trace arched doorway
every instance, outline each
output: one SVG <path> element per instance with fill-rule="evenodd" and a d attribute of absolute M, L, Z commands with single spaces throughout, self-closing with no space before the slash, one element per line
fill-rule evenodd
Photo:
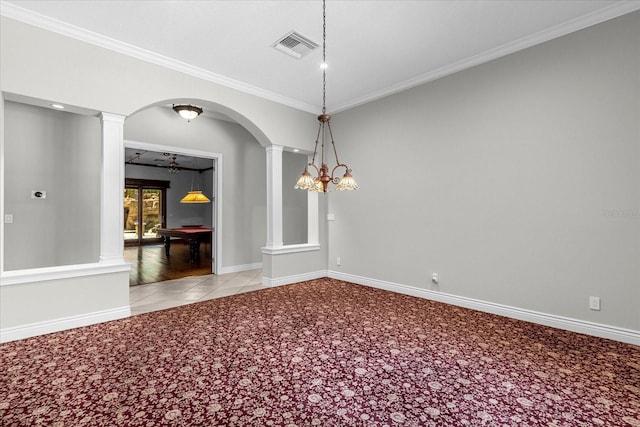
<path fill-rule="evenodd" d="M 171 228 L 192 224 L 208 226 L 214 229 L 211 245 L 211 272 L 220 273 L 260 268 L 262 259 L 260 249 L 264 244 L 266 232 L 266 189 L 263 184 L 265 173 L 265 151 L 255 137 L 241 125 L 226 115 L 208 110 L 215 107 L 204 101 L 179 101 L 174 103 L 189 102 L 203 107 L 205 114 L 187 123 L 171 109 L 172 102 L 159 103 L 140 110 L 128 117 L 124 126 L 125 148 L 128 153 L 147 153 L 160 158 L 157 167 L 146 167 L 154 179 L 172 179 L 166 195 L 167 211 L 162 226 Z M 212 202 L 205 207 L 209 211 L 205 214 L 202 206 L 189 206 L 180 204 L 179 200 L 193 184 L 203 187 L 211 197 Z M 177 163 L 184 165 L 193 160 L 212 164 L 211 172 L 202 174 L 193 170 L 203 167 L 189 167 L 174 174 L 169 173 L 166 167 L 174 157 Z M 131 175 L 128 171 L 143 166 L 125 164 L 125 178 L 141 178 L 141 175 Z"/>

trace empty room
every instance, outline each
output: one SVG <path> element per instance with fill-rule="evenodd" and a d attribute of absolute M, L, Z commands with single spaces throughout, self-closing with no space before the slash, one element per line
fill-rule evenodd
<path fill-rule="evenodd" d="M 640 0 L 498 1 L 317 0 L 301 1 L 0 1 L 0 425 L 11 426 L 640 426 Z"/>

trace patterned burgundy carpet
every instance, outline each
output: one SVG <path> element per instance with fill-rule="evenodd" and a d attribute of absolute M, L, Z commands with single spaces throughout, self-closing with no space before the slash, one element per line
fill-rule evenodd
<path fill-rule="evenodd" d="M 248 293 L 0 345 L 0 413 L 2 426 L 435 426 L 640 426 L 640 347 L 581 335 L 416 298 L 329 279 L 323 279 Z"/>

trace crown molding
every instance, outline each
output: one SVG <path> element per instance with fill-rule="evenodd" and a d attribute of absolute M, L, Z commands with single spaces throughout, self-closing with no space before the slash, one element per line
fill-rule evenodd
<path fill-rule="evenodd" d="M 626 0 L 618 2 L 592 13 L 568 21 L 547 29 L 462 60 L 447 66 L 423 74 L 369 94 L 340 105 L 335 106 L 332 110 L 335 114 L 382 98 L 447 76 L 525 49 L 606 21 L 635 11 L 640 9 L 640 0 Z"/>
<path fill-rule="evenodd" d="M 277 103 L 310 113 L 316 113 L 319 107 L 305 103 L 187 64 L 126 43 L 121 42 L 28 10 L 11 3 L 0 1 L 0 15 L 66 36 L 180 72 Z M 455 63 L 415 77 L 330 108 L 335 114 L 426 83 L 545 42 L 640 9 L 640 0 L 623 0 L 594 12 L 520 39 L 462 60 Z"/>
<path fill-rule="evenodd" d="M 214 83 L 306 112 L 313 113 L 317 112 L 317 106 L 305 103 L 226 77 L 147 50 L 122 42 L 28 10 L 11 3 L 0 1 L 0 15 L 59 34 L 138 59 Z"/>

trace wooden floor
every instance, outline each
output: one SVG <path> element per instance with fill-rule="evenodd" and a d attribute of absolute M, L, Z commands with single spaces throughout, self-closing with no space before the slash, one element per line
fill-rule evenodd
<path fill-rule="evenodd" d="M 211 274 L 212 270 L 211 255 L 211 243 L 202 243 L 200 249 L 200 261 L 192 264 L 189 260 L 189 245 L 180 241 L 171 242 L 170 256 L 166 258 L 164 246 L 160 244 L 156 245 L 132 246 L 123 248 L 125 261 L 131 263 L 130 280 L 130 286 L 176 279 L 191 276 L 198 276 Z"/>

